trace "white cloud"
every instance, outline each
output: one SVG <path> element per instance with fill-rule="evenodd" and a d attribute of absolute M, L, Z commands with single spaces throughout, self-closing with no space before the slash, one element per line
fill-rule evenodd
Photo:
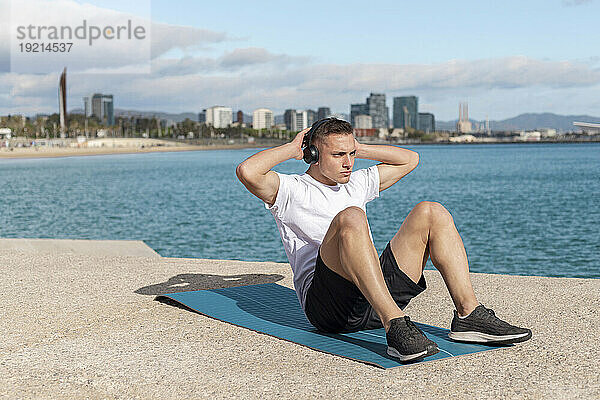
<path fill-rule="evenodd" d="M 563 0 L 562 3 L 565 6 L 577 6 L 588 3 L 590 3 L 594 0 Z"/>
<path fill-rule="evenodd" d="M 507 58 L 469 61 L 460 61 L 454 60 L 443 63 L 426 65 L 394 65 L 376 64 L 328 65 L 314 66 L 307 72 L 313 79 L 307 79 L 301 88 L 312 90 L 319 88 L 339 89 L 344 86 L 356 91 L 368 91 L 373 90 L 384 91 L 461 88 L 478 88 L 482 89 L 532 87 L 538 86 L 561 87 L 583 86 L 600 82 L 600 70 L 592 69 L 587 65 L 568 62 L 539 61 L 525 57 L 511 57 Z"/>
<path fill-rule="evenodd" d="M 454 106 L 459 100 L 475 99 L 488 105 L 494 102 L 486 98 L 492 93 L 504 102 L 501 107 L 495 106 L 495 112 L 506 110 L 510 117 L 515 114 L 516 107 L 533 107 L 529 93 L 551 93 L 552 99 L 545 100 L 543 104 L 553 104 L 556 113 L 567 105 L 584 107 L 593 104 L 591 94 L 600 84 L 600 71 L 588 62 L 543 61 L 521 56 L 471 61 L 452 60 L 435 64 L 351 64 L 347 65 L 313 64 L 306 58 L 273 53 L 261 48 L 235 49 L 215 57 L 184 57 L 177 59 L 158 58 L 153 60 L 152 75 L 85 75 L 68 73 L 68 108 L 81 107 L 82 97 L 92 92 L 113 93 L 117 108 L 162 110 L 172 112 L 197 111 L 215 104 L 223 104 L 248 111 L 265 105 L 280 113 L 287 108 L 312 108 L 325 105 L 336 111 L 348 112 L 349 104 L 363 101 L 370 92 L 382 92 L 387 94 L 390 108 L 393 96 L 415 94 L 432 106 L 429 111 L 439 113 L 441 119 L 448 119 L 455 114 Z M 20 112 L 53 112 L 56 108 L 56 90 L 59 74 L 37 75 L 0 74 L 0 91 L 10 93 L 10 99 L 0 99 L 0 114 Z M 571 95 L 574 91 L 582 94 L 575 103 Z M 560 93 L 568 93 L 570 97 L 561 97 Z"/>
<path fill-rule="evenodd" d="M 253 48 L 239 48 L 223 55 L 219 61 L 219 65 L 225 68 L 235 69 L 252 65 L 277 64 L 277 65 L 300 64 L 306 63 L 309 59 L 308 57 L 294 57 L 283 54 L 273 54 L 262 48 L 251 47 Z"/>
<path fill-rule="evenodd" d="M 288 55 L 271 53 L 263 48 L 239 48 L 215 58 L 186 56 L 179 58 L 161 58 L 153 60 L 152 67 L 153 74 L 162 76 L 171 75 L 187 75 L 200 73 L 205 74 L 221 74 L 225 73 L 229 74 L 242 70 L 248 71 L 253 68 L 260 73 L 265 73 L 267 69 L 280 70 L 289 66 L 307 64 L 309 57 L 293 57 Z"/>
<path fill-rule="evenodd" d="M 171 50 L 195 51 L 229 39 L 225 33 L 190 27 L 151 22 L 149 18 L 149 0 L 141 3 L 147 3 L 148 11 L 140 10 L 140 16 L 69 0 L 57 0 L 50 2 L 43 0 L 21 0 L 17 7 L 11 7 L 10 22 L 6 14 L 1 16 L 4 29 L 0 29 L 0 65 L 6 64 L 8 57 L 8 42 L 12 47 L 12 71 L 27 73 L 43 73 L 60 71 L 64 65 L 72 71 L 99 71 L 120 73 L 126 70 L 137 73 L 141 65 L 145 64 L 149 73 L 150 60 L 163 55 Z M 20 45 L 35 42 L 49 41 L 48 33 L 56 27 L 59 37 L 65 37 L 60 42 L 71 42 L 70 52 L 37 54 L 20 51 Z M 112 27 L 113 39 L 100 38 L 90 43 L 91 29 L 98 29 L 98 34 L 105 28 Z M 125 28 L 122 32 L 118 27 L 127 27 L 131 20 L 132 31 L 137 26 L 144 30 L 137 39 Z M 69 37 L 69 29 L 73 35 L 76 29 L 80 29 L 79 34 L 85 32 L 86 39 L 80 40 L 73 36 Z M 27 37 L 19 40 L 19 32 L 24 33 Z M 116 38 L 118 32 L 122 38 Z M 27 29 L 31 25 L 33 30 Z"/>
<path fill-rule="evenodd" d="M 152 23 L 152 58 L 158 57 L 173 49 L 192 50 L 198 50 L 206 48 L 209 44 L 219 43 L 230 39 L 224 32 L 218 32 L 192 27 L 182 26 L 160 23 Z"/>

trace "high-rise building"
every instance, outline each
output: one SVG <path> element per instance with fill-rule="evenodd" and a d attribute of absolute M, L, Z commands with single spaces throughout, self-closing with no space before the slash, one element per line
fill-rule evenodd
<path fill-rule="evenodd" d="M 296 130 L 300 131 L 305 129 L 309 126 L 308 123 L 308 115 L 307 111 L 297 111 L 296 114 Z"/>
<path fill-rule="evenodd" d="M 468 103 L 459 103 L 459 119 L 457 123 L 457 133 L 472 133 L 472 125 L 469 119 L 468 112 Z"/>
<path fill-rule="evenodd" d="M 286 129 L 290 131 L 298 131 L 296 124 L 296 110 L 294 109 L 286 109 L 284 113 L 284 122 L 286 126 Z"/>
<path fill-rule="evenodd" d="M 355 126 L 355 117 L 358 115 L 368 115 L 368 109 L 366 104 L 351 104 L 350 115 L 350 122 L 353 127 Z"/>
<path fill-rule="evenodd" d="M 367 99 L 366 104 L 368 108 L 368 113 L 366 113 L 372 117 L 372 121 L 373 128 L 389 128 L 389 109 L 386 105 L 386 99 L 385 94 L 381 94 L 371 93 Z"/>
<path fill-rule="evenodd" d="M 259 130 L 262 129 L 270 129 L 274 124 L 273 113 L 271 110 L 264 108 L 259 108 L 253 112 L 253 129 Z"/>
<path fill-rule="evenodd" d="M 236 114 L 236 122 L 240 124 L 242 124 L 244 123 L 243 112 L 242 110 L 238 110 Z"/>
<path fill-rule="evenodd" d="M 419 129 L 418 102 L 418 97 L 414 96 L 405 96 L 401 97 L 394 97 L 393 102 L 393 124 L 394 128 L 400 128 L 404 129 L 408 128 Z"/>
<path fill-rule="evenodd" d="M 198 122 L 201 123 L 205 123 L 206 121 L 206 110 L 205 108 L 202 112 L 198 113 Z"/>
<path fill-rule="evenodd" d="M 108 125 L 113 125 L 115 124 L 114 115 L 114 110 L 113 95 L 105 95 L 102 99 L 102 107 L 104 115 L 103 118 L 106 118 Z"/>
<path fill-rule="evenodd" d="M 329 107 L 319 107 L 317 113 L 317 120 L 319 120 L 330 117 L 331 115 L 331 111 Z"/>
<path fill-rule="evenodd" d="M 373 124 L 372 117 L 369 115 L 364 115 L 363 114 L 355 116 L 355 123 L 354 127 L 357 129 L 371 129 L 373 128 Z"/>
<path fill-rule="evenodd" d="M 419 113 L 418 116 L 418 122 L 419 130 L 423 131 L 426 133 L 430 133 L 435 132 L 435 119 L 433 114 L 431 113 Z"/>
<path fill-rule="evenodd" d="M 107 95 L 95 93 L 88 97 L 84 97 L 84 111 L 86 117 L 95 116 L 103 123 L 110 125 L 114 125 L 114 114 L 113 95 Z"/>
<path fill-rule="evenodd" d="M 211 125 L 216 128 L 226 128 L 232 124 L 232 109 L 228 107 L 220 106 L 214 106 L 206 109 L 206 124 Z"/>
<path fill-rule="evenodd" d="M 287 130 L 296 132 L 305 129 L 310 126 L 314 123 L 316 116 L 316 112 L 312 110 L 298 111 L 294 109 L 287 109 L 284 113 L 284 121 Z"/>
<path fill-rule="evenodd" d="M 307 126 L 312 126 L 312 125 L 316 120 L 317 122 L 317 112 L 313 111 L 315 110 L 306 110 L 307 116 Z"/>
<path fill-rule="evenodd" d="M 371 93 L 367 99 L 365 104 L 351 104 L 350 117 L 350 122 L 352 126 L 356 127 L 355 117 L 358 115 L 368 115 L 372 117 L 372 128 L 389 128 L 389 109 L 386 105 L 386 101 L 385 94 L 381 94 Z"/>

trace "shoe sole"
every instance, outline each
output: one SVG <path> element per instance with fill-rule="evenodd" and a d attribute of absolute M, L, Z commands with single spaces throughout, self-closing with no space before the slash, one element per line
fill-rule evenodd
<path fill-rule="evenodd" d="M 421 352 L 413 354 L 407 355 L 400 354 L 395 348 L 388 346 L 387 350 L 387 354 L 392 357 L 400 359 L 403 362 L 416 361 L 424 358 L 438 353 L 439 349 L 436 347 L 430 346 L 425 350 Z"/>
<path fill-rule="evenodd" d="M 456 341 L 472 343 L 483 343 L 506 344 L 519 343 L 530 339 L 532 335 L 531 332 L 526 332 L 521 334 L 507 335 L 494 335 L 473 331 L 469 331 L 467 332 L 450 332 L 448 335 L 452 340 Z"/>

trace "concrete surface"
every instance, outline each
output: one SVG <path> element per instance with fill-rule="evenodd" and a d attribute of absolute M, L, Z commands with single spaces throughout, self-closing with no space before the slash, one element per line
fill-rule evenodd
<path fill-rule="evenodd" d="M 41 253 L 70 253 L 83 255 L 116 256 L 161 257 L 160 255 L 142 241 L 110 240 L 86 240 L 54 239 L 6 238 L 0 240 L 0 251 L 7 250 L 15 250 L 22 251 L 34 254 Z"/>
<path fill-rule="evenodd" d="M 435 398 L 600 399 L 600 370 L 598 336 L 600 328 L 600 280 L 573 279 L 473 274 L 473 281 L 480 301 L 511 322 L 533 328 L 533 340 L 513 347 L 386 370 L 327 354 L 215 320 L 153 300 L 158 293 L 273 281 L 291 288 L 291 272 L 287 264 L 169 258 L 36 253 L 13 250 L 0 250 L 1 275 L 0 280 L 0 398 L 106 399 L 263 398 Z M 409 305 L 407 311 L 414 320 L 443 327 L 449 326 L 453 308 L 438 272 L 425 271 L 429 288 Z"/>

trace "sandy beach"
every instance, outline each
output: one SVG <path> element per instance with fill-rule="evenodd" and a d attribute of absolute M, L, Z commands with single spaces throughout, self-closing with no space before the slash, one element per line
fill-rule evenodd
<path fill-rule="evenodd" d="M 134 140 L 122 139 L 110 139 L 104 141 L 104 145 L 88 146 L 87 144 L 76 147 L 41 146 L 0 148 L 0 159 L 25 158 L 45 158 L 79 156 L 87 156 L 117 154 L 125 154 L 159 152 L 169 152 L 192 151 L 234 149 L 267 147 L 270 145 L 263 143 L 245 143 L 198 145 L 191 145 L 183 143 L 152 139 L 138 139 Z"/>
<path fill-rule="evenodd" d="M 0 147 L 0 159 L 29 158 L 42 158 L 120 154 L 160 152 L 197 151 L 210 150 L 231 150 L 247 148 L 262 148 L 276 146 L 284 143 L 284 141 L 269 140 L 250 143 L 243 143 L 237 142 L 232 144 L 216 142 L 209 144 L 195 145 L 171 141 L 152 139 L 136 139 L 118 138 L 116 139 L 103 139 L 108 142 L 103 146 L 97 146 L 91 147 L 86 145 L 74 146 L 58 146 L 4 147 Z M 364 138 L 360 141 L 370 144 L 389 144 L 401 146 L 434 145 L 489 144 L 493 142 L 450 143 L 443 142 L 421 143 L 391 143 L 384 141 L 368 141 Z M 497 141 L 493 144 L 528 144 L 532 145 L 546 143 L 581 143 L 575 141 L 553 142 L 535 142 Z"/>

